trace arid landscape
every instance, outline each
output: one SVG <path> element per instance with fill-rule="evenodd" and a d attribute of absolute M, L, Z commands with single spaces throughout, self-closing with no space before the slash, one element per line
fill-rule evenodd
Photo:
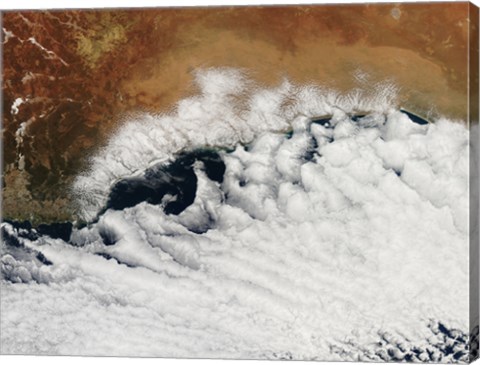
<path fill-rule="evenodd" d="M 425 117 L 444 115 L 453 119 L 466 120 L 467 96 L 468 3 L 428 4 L 294 6 L 132 9 L 92 11 L 11 11 L 2 13 L 3 29 L 3 138 L 4 144 L 3 213 L 6 218 L 36 222 L 71 220 L 74 211 L 69 192 L 73 177 L 86 166 L 88 157 L 104 144 L 109 133 L 130 116 L 144 111 L 163 113 L 173 108 L 179 99 L 192 94 L 192 74 L 197 68 L 220 67 L 242 68 L 254 81 L 267 86 L 277 85 L 285 78 L 297 83 L 310 83 L 344 92 L 357 88 L 367 93 L 392 82 L 399 90 L 399 105 Z"/>

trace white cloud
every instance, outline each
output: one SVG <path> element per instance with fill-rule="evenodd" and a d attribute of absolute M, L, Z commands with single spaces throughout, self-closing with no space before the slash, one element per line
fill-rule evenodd
<path fill-rule="evenodd" d="M 408 350 L 414 346 L 441 354 L 430 342 L 443 341 L 436 322 L 468 333 L 468 131 L 465 126 L 442 119 L 421 127 L 393 108 L 384 96 L 368 101 L 336 97 L 319 89 L 297 87 L 286 83 L 274 90 L 258 90 L 251 96 L 248 108 L 239 112 L 230 103 L 230 93 L 249 91 L 248 84 L 236 70 L 210 70 L 198 77 L 205 94 L 181 102 L 176 115 L 128 122 L 92 162 L 92 168 L 77 181 L 76 188 L 91 199 L 81 201 L 87 218 L 105 201 L 111 181 L 144 169 L 154 161 L 168 158 L 182 148 L 206 145 L 237 145 L 232 153 L 221 152 L 226 168 L 223 184 L 209 180 L 198 164 L 195 168 L 199 184 L 195 202 L 178 216 L 164 214 L 161 207 L 144 203 L 119 211 L 107 211 L 95 225 L 74 232 L 70 246 L 59 240 L 23 241 L 30 249 L 42 252 L 54 265 L 45 268 L 50 278 L 47 284 L 2 282 L 2 347 L 5 352 L 152 356 L 321 359 L 326 360 L 379 360 L 387 350 L 377 345 L 383 335 Z M 358 122 L 351 121 L 346 113 L 371 102 L 372 116 Z M 334 112 L 331 128 L 308 124 L 308 118 Z M 310 160 L 304 154 L 313 147 L 312 138 L 317 139 L 316 155 Z M 115 245 L 105 246 L 99 232 L 108 233 Z M 283 100 L 292 96 L 295 106 L 285 111 Z M 280 132 L 294 126 L 291 138 Z M 197 234 L 198 226 L 210 228 Z M 237 142 L 250 142 L 248 149 Z"/>

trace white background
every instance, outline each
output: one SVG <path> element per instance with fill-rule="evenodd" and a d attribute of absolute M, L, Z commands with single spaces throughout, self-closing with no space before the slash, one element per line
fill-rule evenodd
<path fill-rule="evenodd" d="M 259 4 L 293 4 L 328 3 L 361 3 L 361 1 L 335 0 L 324 1 L 262 0 L 235 1 L 229 0 L 197 0 L 195 1 L 187 0 L 166 1 L 158 0 L 50 0 L 34 1 L 36 0 L 7 0 L 8 2 L 0 5 L 1 10 L 14 9 L 35 9 L 58 8 L 66 8 L 133 7 L 176 6 L 211 5 L 236 5 Z M 88 363 L 94 365 L 98 364 L 107 365 L 113 364 L 124 365 L 130 365 L 139 363 L 145 365 L 159 364 L 162 365 L 204 365 L 212 363 L 218 365 L 255 365 L 268 364 L 265 361 L 219 360 L 166 359 L 110 358 L 61 357 L 45 356 L 36 357 L 32 356 L 1 356 L 0 362 L 6 365 L 27 364 L 34 363 L 40 365 L 53 365 L 69 363 L 74 365 Z M 388 0 L 384 1 L 370 0 L 367 2 L 399 2 Z M 280 361 L 268 361 L 269 364 L 280 364 Z M 474 0 L 473 3 L 480 7 L 480 0 Z M 325 362 L 321 364 L 331 365 L 337 364 L 332 362 Z M 307 362 L 295 362 L 295 364 L 312 364 Z M 404 0 L 404 2 L 416 2 L 412 0 Z M 359 363 L 349 363 L 354 365 Z"/>

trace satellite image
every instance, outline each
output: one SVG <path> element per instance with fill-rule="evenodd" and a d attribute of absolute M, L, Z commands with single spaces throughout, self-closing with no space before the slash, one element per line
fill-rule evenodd
<path fill-rule="evenodd" d="M 120 356 L 243 359 L 325 360 L 332 361 L 469 363 L 478 357 L 478 222 L 478 143 L 471 143 L 478 134 L 478 8 L 468 2 L 379 4 L 2 11 L 2 140 L 3 148 L 1 248 L 0 345 L 1 354 Z"/>

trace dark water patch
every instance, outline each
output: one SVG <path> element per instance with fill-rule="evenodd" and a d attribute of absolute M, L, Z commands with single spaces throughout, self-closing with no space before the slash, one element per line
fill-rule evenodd
<path fill-rule="evenodd" d="M 111 229 L 106 228 L 102 225 L 99 230 L 99 234 L 103 242 L 106 246 L 110 246 L 115 244 L 118 240 L 117 234 Z"/>
<path fill-rule="evenodd" d="M 317 140 L 313 137 L 312 137 L 309 142 L 309 144 L 303 156 L 303 159 L 306 161 L 311 161 L 313 160 L 315 155 L 318 155 L 317 151 L 318 145 L 318 144 Z"/>
<path fill-rule="evenodd" d="M 36 256 L 37 259 L 43 264 L 49 266 L 53 265 L 53 263 L 49 260 L 40 252 L 38 252 Z"/>
<path fill-rule="evenodd" d="M 107 253 L 103 252 L 97 252 L 99 253 L 95 253 L 95 255 L 105 258 L 107 260 L 113 260 L 117 262 L 119 264 L 124 265 L 131 268 L 133 268 L 136 266 L 127 263 L 118 259 Z"/>
<path fill-rule="evenodd" d="M 204 171 L 208 178 L 222 184 L 226 167 L 218 152 L 211 149 L 200 149 L 179 154 L 175 161 L 167 165 L 159 164 L 146 170 L 143 176 L 127 178 L 119 181 L 111 189 L 105 210 L 109 209 L 120 210 L 128 207 L 132 207 L 142 202 L 157 205 L 163 203 L 165 213 L 178 215 L 195 201 L 197 186 L 197 178 L 194 171 L 194 164 L 198 161 L 202 161 Z"/>
<path fill-rule="evenodd" d="M 40 236 L 29 221 L 14 221 L 6 219 L 5 218 L 4 222 L 7 223 L 12 226 L 15 230 L 18 237 L 25 238 L 31 241 L 33 241 L 39 238 Z"/>
<path fill-rule="evenodd" d="M 322 125 L 326 128 L 333 128 L 332 121 L 333 116 L 331 115 L 327 116 L 323 116 L 318 118 L 313 118 L 310 123 Z M 359 122 L 359 121 L 367 116 L 367 114 L 355 114 L 350 116 L 350 119 L 354 122 Z"/>
<path fill-rule="evenodd" d="M 80 230 L 84 228 L 89 226 L 89 223 L 85 221 L 77 221 L 74 226 L 77 230 Z M 98 218 L 93 222 L 98 222 Z"/>
<path fill-rule="evenodd" d="M 9 224 L 13 227 L 17 229 L 21 229 L 30 230 L 32 229 L 32 224 L 28 221 L 15 221 L 7 219 L 5 219 L 2 221 Z"/>
<path fill-rule="evenodd" d="M 156 205 L 161 203 L 167 194 L 171 196 L 170 200 L 165 207 L 165 211 L 169 213 L 178 213 L 194 202 L 197 180 L 192 168 L 185 168 L 178 164 L 174 164 L 154 171 L 147 171 L 148 175 L 144 177 L 127 178 L 116 183 L 111 190 L 107 204 L 105 209 L 121 210 L 128 207 L 132 207 L 142 202 Z"/>
<path fill-rule="evenodd" d="M 450 330 L 443 324 L 440 321 L 438 325 L 438 330 L 443 334 L 448 337 L 452 337 Z"/>
<path fill-rule="evenodd" d="M 441 322 L 432 322 L 427 326 L 432 333 L 432 337 L 427 342 L 426 346 L 416 346 L 407 338 L 389 333 L 379 333 L 379 339 L 374 356 L 369 358 L 376 361 L 380 359 L 384 361 L 405 362 L 437 362 L 467 361 L 469 354 L 469 347 L 466 340 L 468 335 L 457 329 L 449 328 Z"/>
<path fill-rule="evenodd" d="M 0 229 L 3 244 L 1 248 L 3 254 L 7 254 L 13 258 L 13 262 L 9 261 L 6 265 L 1 264 L 1 274 L 4 279 L 13 283 L 26 282 L 33 280 L 41 283 L 43 279 L 38 276 L 36 271 L 31 271 L 30 268 L 35 267 L 39 267 L 43 265 L 50 266 L 54 264 L 51 261 L 47 259 L 43 253 L 33 248 L 26 246 L 26 238 L 19 235 L 20 232 L 25 233 L 29 223 L 20 222 L 18 225 L 24 228 L 17 228 L 4 221 Z M 29 273 L 27 276 L 19 272 L 14 268 L 25 267 Z"/>
<path fill-rule="evenodd" d="M 403 109 L 399 109 L 401 110 L 399 111 L 408 116 L 411 121 L 420 125 L 425 125 L 429 123 L 428 121 L 418 116 Z"/>
<path fill-rule="evenodd" d="M 414 355 L 419 356 L 422 352 L 419 348 L 415 347 L 410 351 L 414 354 Z"/>
<path fill-rule="evenodd" d="M 332 116 L 328 116 L 328 117 L 315 118 L 311 120 L 311 123 L 316 124 L 318 124 L 323 126 L 326 128 L 331 128 L 333 127 L 331 122 Z"/>
<path fill-rule="evenodd" d="M 47 224 L 40 224 L 35 229 L 29 221 L 19 221 L 5 220 L 3 221 L 11 225 L 16 231 L 18 237 L 29 239 L 31 241 L 37 240 L 41 236 L 48 236 L 54 239 L 61 239 L 67 242 L 70 240 L 71 232 L 72 234 L 73 224 L 70 222 L 63 222 Z"/>
<path fill-rule="evenodd" d="M 413 355 L 411 354 L 407 354 L 403 359 L 404 361 L 409 362 L 413 362 Z"/>
<path fill-rule="evenodd" d="M 361 120 L 362 118 L 366 117 L 366 114 L 356 114 L 358 115 L 353 115 L 351 118 L 352 121 L 357 122 Z"/>
<path fill-rule="evenodd" d="M 23 247 L 23 245 L 20 241 L 17 235 L 14 234 L 9 232 L 4 226 L 2 226 L 0 232 L 1 230 L 1 236 L 3 243 L 9 246 L 15 247 L 20 248 L 18 247 Z"/>
<path fill-rule="evenodd" d="M 69 222 L 61 222 L 63 223 L 41 224 L 37 227 L 38 234 L 39 233 L 42 235 L 47 235 L 52 238 L 57 239 L 61 239 L 64 241 L 69 242 L 72 231 L 73 225 Z"/>
<path fill-rule="evenodd" d="M 447 346 L 441 351 L 446 355 L 454 354 L 454 346 Z"/>
<path fill-rule="evenodd" d="M 203 162 L 205 172 L 209 179 L 217 182 L 222 183 L 226 167 L 220 155 L 216 150 L 212 149 L 199 149 L 191 152 L 185 152 L 179 155 L 177 161 L 183 166 L 193 167 L 194 162 L 199 161 Z"/>

